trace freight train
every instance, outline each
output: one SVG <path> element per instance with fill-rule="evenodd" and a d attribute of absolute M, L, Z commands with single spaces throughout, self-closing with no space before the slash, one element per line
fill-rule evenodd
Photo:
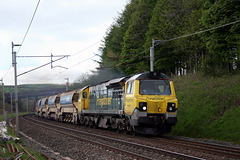
<path fill-rule="evenodd" d="M 109 128 L 114 129 L 118 132 L 123 131 L 126 133 L 154 135 L 160 135 L 171 131 L 171 127 L 177 123 L 178 100 L 177 100 L 172 80 L 164 74 L 159 72 L 146 72 L 130 76 L 109 80 L 95 85 L 87 86 L 83 88 L 69 92 L 65 92 L 40 99 L 36 105 L 36 115 L 38 116 L 63 122 L 65 121 L 85 126 L 97 128 Z"/>

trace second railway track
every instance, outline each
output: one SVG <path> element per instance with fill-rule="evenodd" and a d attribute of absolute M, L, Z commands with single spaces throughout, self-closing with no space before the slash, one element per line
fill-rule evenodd
<path fill-rule="evenodd" d="M 124 134 L 120 137 L 112 136 L 117 134 L 108 130 L 107 133 L 113 134 L 110 136 L 103 135 L 95 130 L 92 129 L 91 133 L 78 126 L 59 123 L 38 118 L 28 116 L 23 119 L 34 125 L 42 128 L 45 130 L 51 130 L 60 134 L 62 134 L 68 137 L 71 137 L 80 141 L 84 141 L 93 145 L 101 147 L 105 149 L 113 151 L 115 153 L 138 159 L 240 159 L 237 157 L 238 151 L 234 152 L 227 152 L 227 149 L 223 150 L 218 150 L 218 152 L 209 152 L 209 150 L 215 150 L 212 148 L 210 149 L 206 147 L 204 148 L 199 142 L 199 146 L 195 141 L 194 144 L 186 144 L 187 142 L 181 140 L 166 139 L 157 137 L 155 138 L 135 137 L 133 141 L 128 139 L 128 141 Z M 164 146 L 172 146 L 170 150 L 163 147 Z M 53 122 L 53 124 L 48 123 Z"/>
<path fill-rule="evenodd" d="M 47 130 L 51 130 L 60 134 L 64 134 L 66 136 L 70 137 L 96 145 L 118 153 L 120 153 L 133 158 L 140 159 L 148 159 L 146 160 L 155 159 L 167 159 L 171 159 L 175 158 L 180 159 L 202 159 L 204 158 L 195 157 L 193 156 L 166 150 L 149 146 L 132 142 L 127 141 L 105 136 L 87 132 L 78 130 L 77 129 L 67 128 L 66 127 L 53 125 L 45 122 L 40 121 L 31 117 L 27 116 L 28 117 L 23 117 L 23 119 L 34 125 L 42 128 Z"/>
<path fill-rule="evenodd" d="M 204 142 L 196 142 L 187 140 L 183 140 L 167 138 L 154 138 L 154 141 L 158 141 L 161 143 L 169 144 L 174 145 L 185 148 L 189 148 L 193 150 L 199 150 L 207 153 L 219 155 L 223 156 L 227 158 L 238 159 L 240 159 L 240 148 L 227 146 L 225 145 L 216 144 Z"/>

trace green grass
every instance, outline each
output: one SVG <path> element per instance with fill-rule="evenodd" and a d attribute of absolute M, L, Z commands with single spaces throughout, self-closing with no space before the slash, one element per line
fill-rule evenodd
<path fill-rule="evenodd" d="M 5 142 L 1 142 L 0 144 L 0 148 L 2 151 L 2 148 L 5 148 L 5 152 L 6 153 L 0 152 L 0 157 L 3 158 L 8 158 L 12 159 L 10 158 L 14 159 L 12 158 L 17 154 L 15 153 L 9 153 L 8 148 L 7 150 L 6 144 L 13 144 L 13 145 L 15 149 L 17 145 L 18 150 L 19 148 L 20 153 L 24 152 L 24 151 L 18 144 L 11 140 L 8 141 L 4 143 Z M 47 158 L 42 157 L 41 154 L 25 146 L 23 146 L 25 150 L 26 150 L 35 158 L 39 160 L 44 160 Z M 29 157 L 25 152 L 21 157 L 21 159 L 29 159 Z"/>
<path fill-rule="evenodd" d="M 8 140 L 7 142 L 3 142 L 1 138 L 0 141 L 1 139 L 0 144 L 0 157 L 3 158 L 13 158 L 16 153 L 9 153 L 6 146 L 7 143 L 10 144 L 12 143 L 15 147 L 16 145 L 20 151 L 20 152 L 24 152 L 22 148 L 16 143 L 12 140 Z M 34 156 L 34 158 L 38 159 L 39 160 L 45 160 L 45 158 L 39 153 L 25 146 L 23 146 L 30 154 Z M 6 135 L 10 135 L 15 137 L 17 136 L 13 135 L 12 128 L 11 129 L 8 125 L 8 134 Z M 21 158 L 22 159 L 27 159 L 29 158 L 27 154 L 25 153 L 24 153 Z M 0 121 L 3 121 L 3 115 L 0 115 Z M 29 114 L 25 112 L 26 113 L 19 113 L 19 117 L 21 115 Z M 6 153 L 1 152 L 2 148 L 5 148 L 5 151 Z M 21 144 L 22 142 L 22 140 L 21 140 L 17 143 Z M 10 118 L 10 114 L 8 114 L 8 119 Z M 15 115 L 16 114 L 13 114 L 13 118 Z"/>
<path fill-rule="evenodd" d="M 183 136 L 186 136 L 198 138 L 205 138 L 226 141 L 230 141 L 240 143 L 240 103 L 240 75 L 227 76 L 220 78 L 209 78 L 203 77 L 199 74 L 177 77 L 173 79 L 174 81 L 177 97 L 179 101 L 178 120 L 177 126 L 173 127 L 172 134 Z"/>

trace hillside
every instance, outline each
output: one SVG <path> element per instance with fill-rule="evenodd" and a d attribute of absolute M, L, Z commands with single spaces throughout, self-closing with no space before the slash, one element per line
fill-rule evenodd
<path fill-rule="evenodd" d="M 193 137 L 198 138 L 203 138 L 219 140 L 226 141 L 230 141 L 240 143 L 240 115 L 240 74 L 236 75 L 219 78 L 209 78 L 203 77 L 199 74 L 194 74 L 196 75 L 191 75 L 173 78 L 174 81 L 177 97 L 179 101 L 178 120 L 178 124 L 172 129 L 172 134 L 176 135 Z"/>
<path fill-rule="evenodd" d="M 28 84 L 24 85 L 19 85 L 18 88 L 18 97 L 19 102 L 18 104 L 20 113 L 21 112 L 25 112 L 27 111 L 27 107 L 26 98 L 28 98 L 28 103 L 29 111 L 34 111 L 34 108 L 36 101 L 37 100 L 43 97 L 45 97 L 53 94 L 57 94 L 65 91 L 65 85 L 51 84 Z M 13 106 L 15 105 L 15 93 L 14 86 L 5 86 L 4 89 L 5 96 L 5 100 L 6 110 L 7 110 L 9 114 L 11 110 L 10 107 L 11 101 L 11 97 L 10 95 L 12 91 L 13 101 Z M 0 92 L 0 113 L 2 113 L 2 92 Z M 14 107 L 13 107 L 13 111 L 15 111 Z"/>

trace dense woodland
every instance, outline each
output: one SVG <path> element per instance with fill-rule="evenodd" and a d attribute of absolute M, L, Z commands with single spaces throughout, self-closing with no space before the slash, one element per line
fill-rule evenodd
<path fill-rule="evenodd" d="M 102 52 L 99 71 L 106 69 L 123 73 L 128 75 L 150 70 L 150 48 L 152 45 L 152 39 L 161 41 L 154 44 L 155 55 L 154 70 L 158 70 L 163 72 L 170 76 L 173 75 L 181 75 L 191 73 L 195 73 L 200 71 L 206 75 L 216 76 L 220 76 L 224 74 L 230 74 L 240 69 L 240 0 L 163 0 L 130 0 L 123 11 L 119 15 L 107 31 L 103 41 L 100 50 Z"/>

